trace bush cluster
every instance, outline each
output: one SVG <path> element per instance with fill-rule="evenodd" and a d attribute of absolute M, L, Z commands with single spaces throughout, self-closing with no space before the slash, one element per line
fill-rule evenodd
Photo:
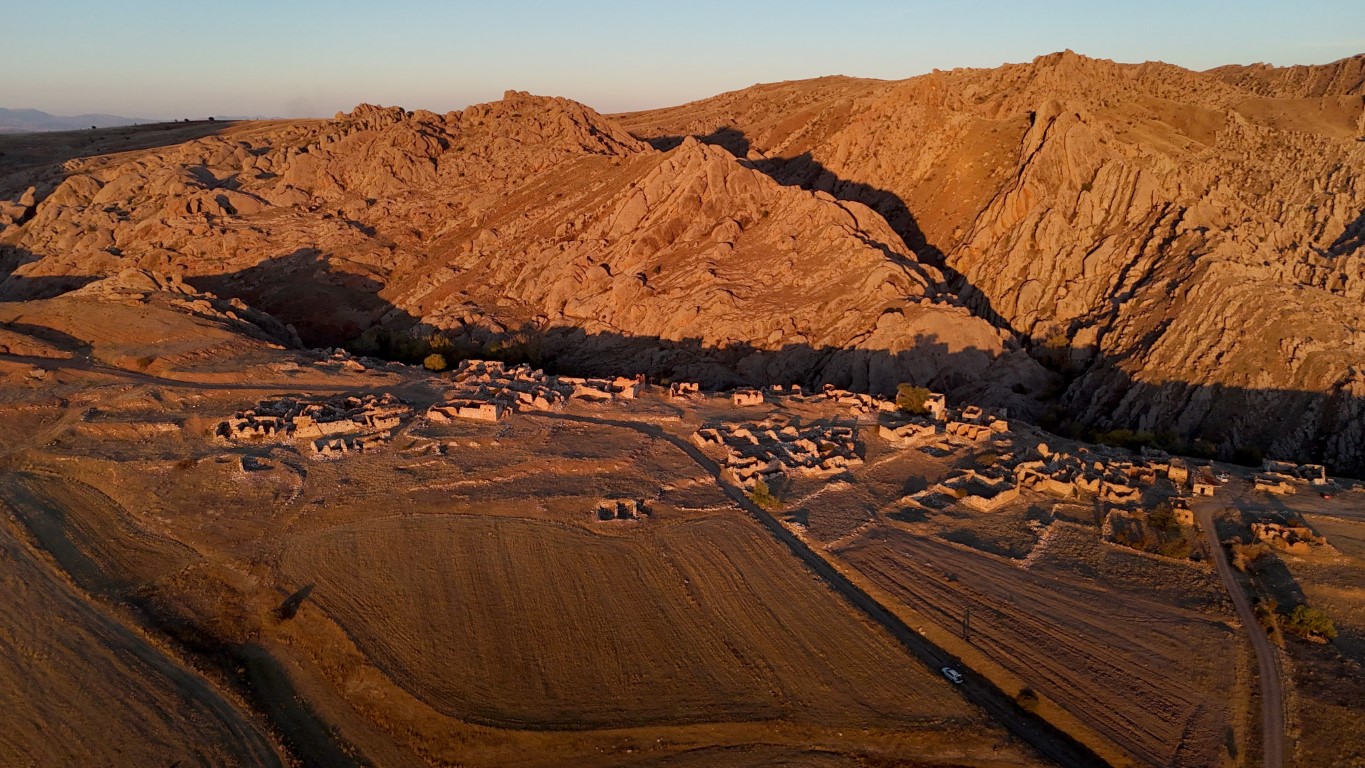
<path fill-rule="evenodd" d="M 773 511 L 777 509 L 781 506 L 781 502 L 772 492 L 768 485 L 763 480 L 758 480 L 752 489 L 749 493 L 750 500 L 761 509 L 768 511 Z"/>
<path fill-rule="evenodd" d="M 926 415 L 930 412 L 926 402 L 932 393 L 926 388 L 903 383 L 898 386 L 896 398 L 896 404 L 899 410 L 905 413 L 913 415 Z"/>

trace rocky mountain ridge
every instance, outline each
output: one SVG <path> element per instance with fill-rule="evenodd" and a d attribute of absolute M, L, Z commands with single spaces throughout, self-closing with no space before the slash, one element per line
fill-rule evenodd
<path fill-rule="evenodd" d="M 955 277 L 951 288 L 980 315 L 1008 329 L 1069 378 L 1059 420 L 1099 429 L 1123 427 L 1204 438 L 1229 455 L 1239 448 L 1317 457 L 1340 466 L 1365 467 L 1357 422 L 1356 371 L 1362 363 L 1361 304 L 1365 283 L 1360 237 L 1364 226 L 1365 102 L 1352 75 L 1359 58 L 1316 69 L 1192 72 L 1163 64 L 1122 65 L 1065 52 L 991 70 L 940 72 L 901 82 L 817 81 L 760 87 L 668 110 L 617 117 L 636 133 L 664 145 L 677 135 L 701 135 L 790 184 L 864 202 L 884 215 L 911 247 Z"/>
<path fill-rule="evenodd" d="M 574 370 L 645 373 L 698 380 L 711 386 L 775 382 L 834 383 L 887 393 L 906 380 L 1035 415 L 1050 377 L 1000 330 L 977 318 L 947 291 L 940 271 L 920 261 L 883 219 L 862 205 L 782 185 L 721 150 L 691 139 L 666 152 L 656 150 L 589 109 L 570 101 L 511 92 L 501 101 L 443 115 L 364 105 L 331 121 L 229 128 L 224 134 L 146 152 L 79 160 L 38 173 L 28 187 L 7 178 L 18 199 L 0 241 L 7 245 L 4 296 L 21 300 L 69 290 L 88 280 L 134 268 L 175 275 L 197 288 L 244 302 L 295 326 L 306 343 L 329 346 L 349 342 L 375 326 L 422 337 L 436 332 L 473 349 L 532 342 L 538 355 Z"/>
<path fill-rule="evenodd" d="M 240 124 L 180 145 L 69 160 L 0 176 L 0 295 L 13 300 L 52 295 L 133 268 L 176 276 L 189 285 L 272 314 L 312 345 L 337 345 L 377 327 L 418 337 L 441 334 L 465 350 L 515 347 L 542 362 L 595 372 L 641 372 L 721 386 L 778 382 L 829 383 L 886 394 L 905 380 L 1037 418 L 1070 433 L 1123 428 L 1206 442 L 1227 457 L 1238 451 L 1326 461 L 1339 471 L 1365 471 L 1364 395 L 1357 371 L 1365 364 L 1365 186 L 1365 99 L 1359 94 L 1359 57 L 1319 68 L 1222 68 L 1200 74 L 1157 62 L 1127 66 L 1067 52 L 990 70 L 953 70 L 896 82 L 833 78 L 760 86 L 669 109 L 607 117 L 571 101 L 509 92 L 503 100 L 442 115 L 363 105 L 332 120 Z"/>

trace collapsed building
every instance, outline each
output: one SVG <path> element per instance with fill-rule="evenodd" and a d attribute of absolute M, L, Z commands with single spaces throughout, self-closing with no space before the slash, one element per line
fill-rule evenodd
<path fill-rule="evenodd" d="M 496 422 L 511 413 L 556 410 L 572 399 L 587 402 L 608 402 L 620 399 L 633 399 L 639 395 L 644 382 L 639 377 L 589 378 L 550 375 L 526 365 L 511 367 L 498 361 L 467 360 L 462 362 L 443 380 L 447 383 L 443 401 L 428 409 L 427 417 L 430 422 L 443 423 L 457 418 Z"/>
<path fill-rule="evenodd" d="M 1016 477 L 1005 461 L 984 469 L 966 469 L 952 475 L 930 491 L 948 495 L 959 500 L 965 506 L 979 512 L 992 512 L 1019 497 L 1020 487 Z"/>
<path fill-rule="evenodd" d="M 214 428 L 215 438 L 232 442 L 270 441 L 281 442 L 300 440 L 309 441 L 314 457 L 334 457 L 353 451 L 371 450 L 386 443 L 394 430 L 412 415 L 411 407 L 390 393 L 319 400 L 295 398 L 281 398 L 262 402 L 254 408 L 238 412 Z"/>
<path fill-rule="evenodd" d="M 745 488 L 751 488 L 760 480 L 767 482 L 778 475 L 826 476 L 841 473 L 862 463 L 856 426 L 838 423 L 834 420 L 819 421 L 801 425 L 779 418 L 769 418 L 757 423 L 737 424 L 717 424 L 704 427 L 693 434 L 693 442 L 705 450 L 712 450 L 722 454 L 721 465 L 731 482 Z"/>
<path fill-rule="evenodd" d="M 1263 472 L 1266 476 L 1287 478 L 1292 482 L 1304 482 L 1314 485 L 1326 485 L 1330 483 L 1325 466 L 1313 464 L 1297 464 L 1272 460 L 1264 460 L 1262 467 Z"/>
<path fill-rule="evenodd" d="M 1312 547 L 1326 545 L 1326 538 L 1317 534 L 1310 528 L 1305 525 L 1275 522 L 1253 522 L 1250 527 L 1253 535 L 1258 541 L 1295 554 L 1305 554 L 1311 551 Z"/>

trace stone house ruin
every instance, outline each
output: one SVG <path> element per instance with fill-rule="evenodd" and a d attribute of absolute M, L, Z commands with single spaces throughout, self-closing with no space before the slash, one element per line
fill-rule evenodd
<path fill-rule="evenodd" d="M 1311 464 L 1298 465 L 1293 463 L 1270 460 L 1264 460 L 1262 469 L 1264 475 L 1273 478 L 1283 478 L 1291 482 L 1305 482 L 1314 485 L 1326 485 L 1330 482 L 1325 467 L 1321 465 Z"/>
<path fill-rule="evenodd" d="M 352 451 L 371 450 L 387 442 L 393 431 L 412 415 L 411 408 L 390 393 L 319 400 L 288 398 L 264 401 L 254 408 L 239 412 L 215 426 L 214 437 L 230 442 L 307 440 L 311 442 L 313 455 L 323 457 L 339 455 Z"/>
<path fill-rule="evenodd" d="M 1171 501 L 1171 507 L 1175 521 L 1182 527 L 1190 527 L 1195 525 L 1195 517 L 1193 511 L 1190 506 L 1190 500 L 1185 497 L 1174 497 Z"/>
<path fill-rule="evenodd" d="M 721 454 L 720 464 L 732 483 L 749 489 L 759 480 L 767 481 L 779 475 L 823 476 L 841 473 L 862 463 L 856 427 L 829 421 L 821 421 L 799 426 L 779 417 L 748 424 L 720 424 L 703 427 L 693 435 L 693 442 L 703 449 Z"/>
<path fill-rule="evenodd" d="M 508 412 L 501 402 L 489 401 L 466 400 L 453 400 L 443 404 L 431 406 L 428 410 L 427 417 L 432 423 L 445 423 L 457 418 L 491 422 L 495 422 L 504 418 Z"/>
<path fill-rule="evenodd" d="M 731 401 L 733 405 L 743 407 L 764 405 L 765 400 L 764 396 L 761 391 L 754 389 L 736 389 L 731 396 Z"/>
<path fill-rule="evenodd" d="M 1275 522 L 1252 522 L 1251 527 L 1252 533 L 1256 540 L 1268 544 L 1273 547 L 1297 554 L 1308 554 L 1312 547 L 1325 545 L 1327 540 L 1306 526 Z"/>
<path fill-rule="evenodd" d="M 1253 477 L 1253 485 L 1256 490 L 1281 495 L 1292 495 L 1296 493 L 1297 489 L 1294 483 L 1294 478 L 1285 475 L 1265 473 L 1267 474 L 1258 474 Z"/>
<path fill-rule="evenodd" d="M 650 515 L 650 511 L 643 500 L 629 499 L 610 499 L 599 502 L 593 513 L 593 520 L 600 522 L 637 522 Z"/>
<path fill-rule="evenodd" d="M 980 470 L 968 469 L 957 473 L 942 482 L 936 490 L 939 492 L 960 500 L 963 505 L 978 512 L 992 512 L 1009 502 L 1018 498 L 1020 493 L 1019 485 L 1013 471 L 1005 466 L 1000 465 Z"/>
<path fill-rule="evenodd" d="M 679 399 L 700 396 L 700 384 L 693 382 L 672 382 L 669 387 L 668 395 L 670 399 Z"/>

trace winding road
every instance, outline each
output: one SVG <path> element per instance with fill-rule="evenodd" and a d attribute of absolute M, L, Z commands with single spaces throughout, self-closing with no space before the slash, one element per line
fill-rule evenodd
<path fill-rule="evenodd" d="M 1224 548 L 1219 540 L 1214 520 L 1214 512 L 1223 507 L 1215 502 L 1196 504 L 1196 519 L 1207 541 L 1221 579 L 1249 636 L 1258 660 L 1261 695 L 1261 702 L 1264 766 L 1268 768 L 1282 768 L 1285 742 L 1284 737 L 1285 721 L 1283 692 L 1276 650 L 1261 627 L 1245 592 L 1237 581 Z"/>

